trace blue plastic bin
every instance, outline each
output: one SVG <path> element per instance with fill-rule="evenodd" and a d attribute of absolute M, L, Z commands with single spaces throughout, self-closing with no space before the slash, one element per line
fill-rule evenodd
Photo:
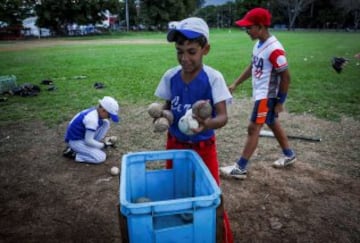
<path fill-rule="evenodd" d="M 198 154 L 191 150 L 168 150 L 164 151 L 158 151 L 131 153 L 127 154 L 122 157 L 121 167 L 120 188 L 120 212 L 126 217 L 129 241 L 133 243 L 163 243 L 175 242 L 198 243 L 202 242 L 207 243 L 215 242 L 216 238 L 216 209 L 220 202 L 220 198 L 221 192 L 210 172 Z M 174 163 L 172 169 L 148 169 L 147 163 L 170 160 Z M 136 203 L 136 199 L 145 197 L 151 200 L 150 202 Z"/>

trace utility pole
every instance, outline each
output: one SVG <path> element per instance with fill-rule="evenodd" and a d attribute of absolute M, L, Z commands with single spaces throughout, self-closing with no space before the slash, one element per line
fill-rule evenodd
<path fill-rule="evenodd" d="M 126 21 L 127 31 L 129 31 L 129 13 L 128 4 L 128 0 L 125 0 L 125 5 L 126 17 Z"/>
<path fill-rule="evenodd" d="M 128 0 L 125 0 L 125 15 L 126 25 L 126 30 L 129 31 L 129 15 L 128 4 Z M 124 0 L 119 0 L 119 3 L 123 3 L 124 1 Z"/>

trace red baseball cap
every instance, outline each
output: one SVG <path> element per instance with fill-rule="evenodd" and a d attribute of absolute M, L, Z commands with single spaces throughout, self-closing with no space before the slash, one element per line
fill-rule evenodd
<path fill-rule="evenodd" d="M 235 22 L 235 24 L 241 27 L 245 27 L 253 25 L 259 25 L 270 26 L 271 22 L 271 16 L 270 12 L 266 9 L 262 8 L 254 8 L 246 13 L 246 15 L 241 19 Z"/>

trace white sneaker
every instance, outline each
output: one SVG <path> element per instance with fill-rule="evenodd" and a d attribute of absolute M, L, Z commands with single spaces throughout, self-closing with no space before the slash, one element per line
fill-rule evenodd
<path fill-rule="evenodd" d="M 296 160 L 296 156 L 294 155 L 291 157 L 284 156 L 280 158 L 273 163 L 273 167 L 278 168 L 282 168 L 292 165 Z"/>
<path fill-rule="evenodd" d="M 220 167 L 220 171 L 221 175 L 231 177 L 238 179 L 245 179 L 247 176 L 247 170 L 245 169 L 240 169 L 237 163 L 235 163 L 235 165 L 230 166 Z"/>

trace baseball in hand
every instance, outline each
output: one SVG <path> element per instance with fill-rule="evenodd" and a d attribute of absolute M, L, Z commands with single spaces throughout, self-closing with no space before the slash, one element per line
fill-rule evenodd
<path fill-rule="evenodd" d="M 183 117 L 181 117 L 178 123 L 178 127 L 181 132 L 187 135 L 192 135 L 195 133 L 190 129 L 195 129 L 199 127 L 199 124 L 197 120 L 192 117 L 192 112 L 190 108 Z"/>
<path fill-rule="evenodd" d="M 174 119 L 173 114 L 170 110 L 163 110 L 162 113 L 162 117 L 166 118 L 169 122 L 169 126 L 170 125 L 172 124 Z"/>
<path fill-rule="evenodd" d="M 199 100 L 193 104 L 192 109 L 193 114 L 194 114 L 199 117 L 203 119 L 205 119 L 211 116 L 212 112 L 212 107 L 209 101 L 203 100 Z"/>
<path fill-rule="evenodd" d="M 118 139 L 117 136 L 110 136 L 110 142 L 114 144 L 117 143 Z"/>
<path fill-rule="evenodd" d="M 157 118 L 154 123 L 154 132 L 165 132 L 169 127 L 169 121 L 164 117 L 159 117 L 161 118 Z"/>
<path fill-rule="evenodd" d="M 191 129 L 195 129 L 199 127 L 199 124 L 197 120 L 192 117 L 188 117 L 188 122 L 190 130 Z"/>
<path fill-rule="evenodd" d="M 110 171 L 111 175 L 115 176 L 119 174 L 119 168 L 115 166 L 113 166 Z"/>
<path fill-rule="evenodd" d="M 117 141 L 117 137 L 115 136 L 109 136 L 111 137 L 106 137 L 104 138 L 104 142 L 107 146 L 111 146 L 115 147 L 115 145 Z"/>
<path fill-rule="evenodd" d="M 151 103 L 148 107 L 148 113 L 151 117 L 156 118 L 157 118 L 161 117 L 163 108 L 161 104 L 157 103 Z"/>

